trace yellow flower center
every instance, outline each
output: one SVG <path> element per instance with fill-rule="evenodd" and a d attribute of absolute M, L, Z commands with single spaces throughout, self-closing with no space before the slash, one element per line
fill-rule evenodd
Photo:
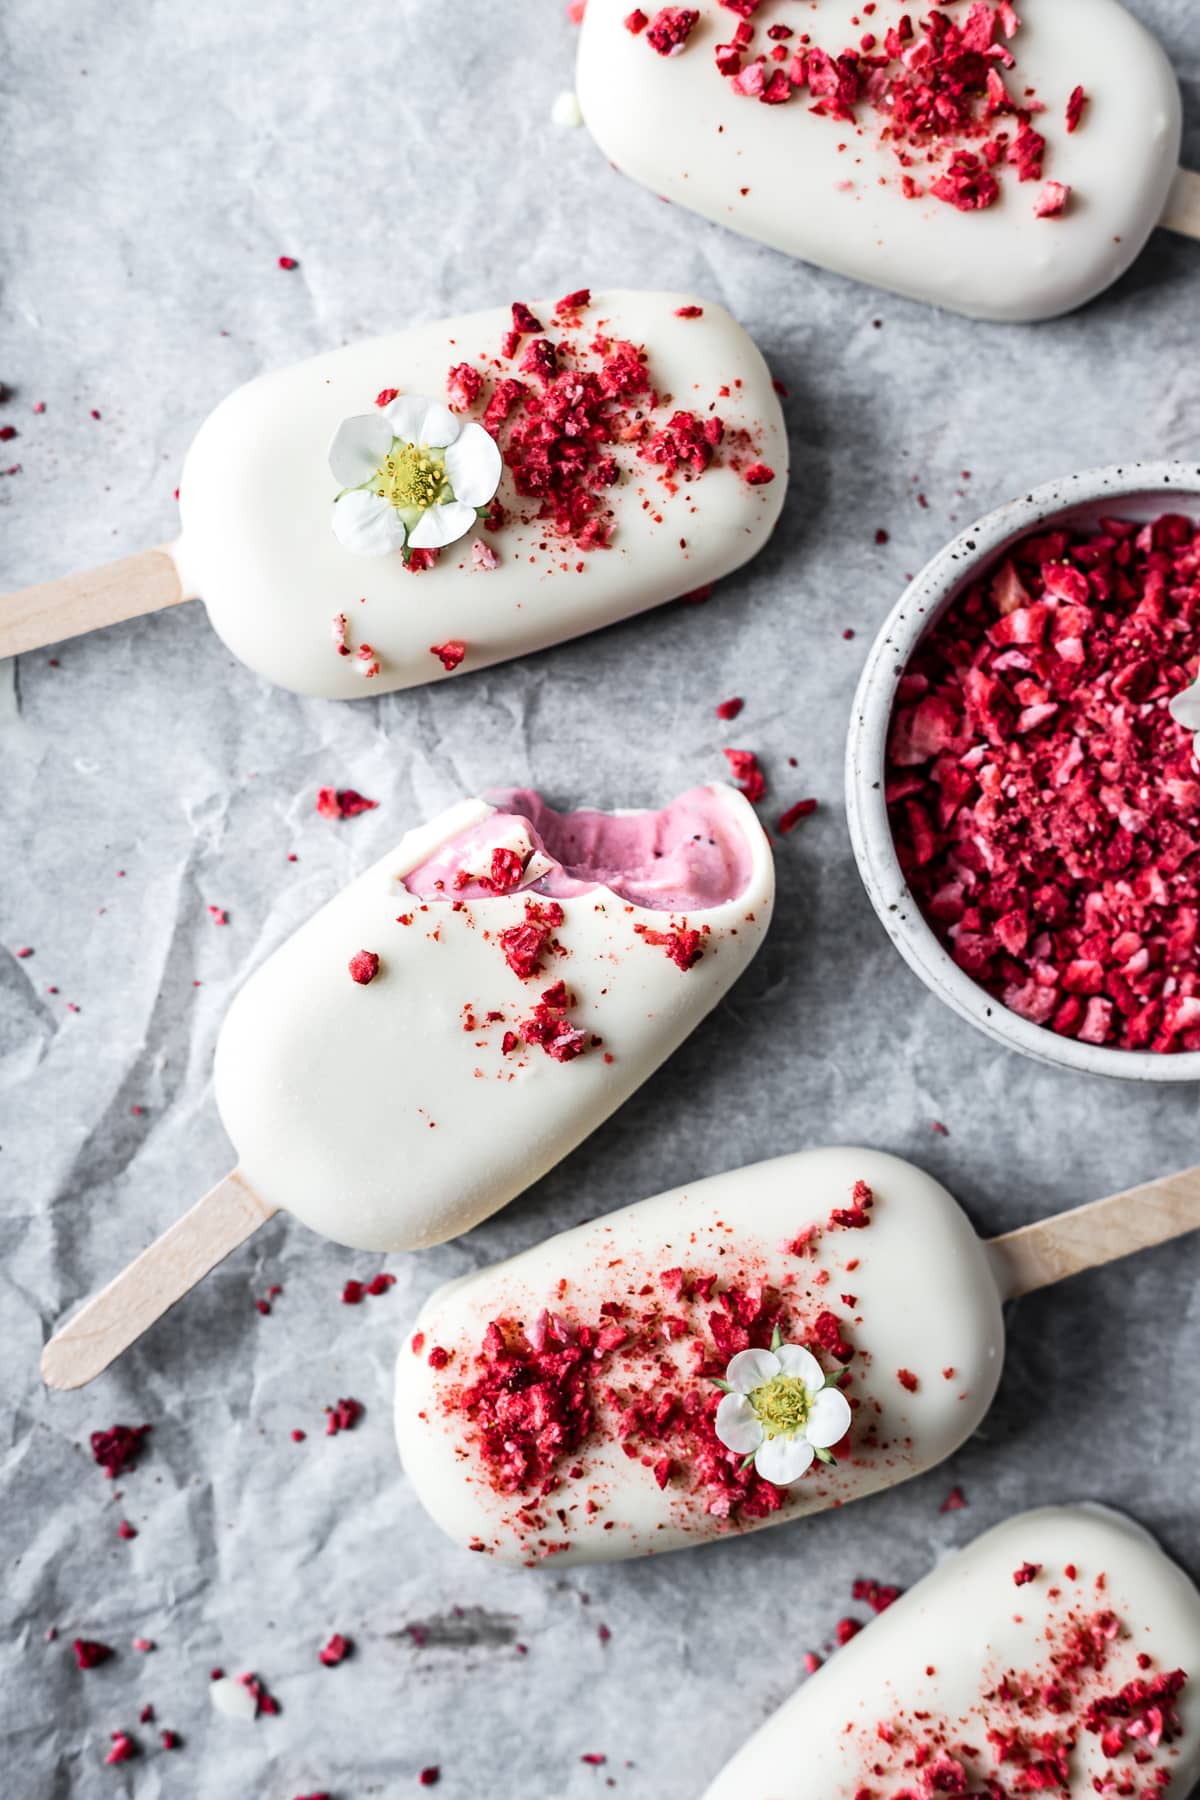
<path fill-rule="evenodd" d="M 436 503 L 446 482 L 445 466 L 440 456 L 425 445 L 404 444 L 395 446 L 376 471 L 373 483 L 376 493 L 398 511 L 414 509 L 422 511 Z"/>
<path fill-rule="evenodd" d="M 750 1404 L 763 1426 L 768 1438 L 779 1436 L 790 1437 L 801 1431 L 806 1423 L 811 1409 L 808 1391 L 801 1378 L 780 1373 L 753 1391 L 749 1397 Z"/>

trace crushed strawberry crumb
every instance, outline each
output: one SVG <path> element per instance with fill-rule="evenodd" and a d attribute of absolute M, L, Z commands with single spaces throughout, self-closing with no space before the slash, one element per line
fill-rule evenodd
<path fill-rule="evenodd" d="M 756 754 L 752 751 L 725 748 L 723 752 L 730 765 L 733 778 L 746 798 L 754 805 L 762 800 L 766 792 L 766 779 L 758 763 Z"/>
<path fill-rule="evenodd" d="M 340 1432 L 352 1429 L 363 1415 L 364 1406 L 354 1398 L 338 1399 L 335 1406 L 326 1408 L 327 1418 L 326 1435 L 336 1435 Z"/>
<path fill-rule="evenodd" d="M 114 1480 L 124 1473 L 135 1468 L 143 1446 L 143 1440 L 152 1428 L 148 1425 L 133 1427 L 117 1424 L 110 1428 L 90 1433 L 90 1445 L 93 1458 L 110 1480 Z"/>
<path fill-rule="evenodd" d="M 319 1651 L 319 1660 L 325 1667 L 336 1667 L 351 1654 L 353 1647 L 351 1640 L 336 1632 Z"/>
<path fill-rule="evenodd" d="M 77 1666 L 81 1670 L 89 1670 L 109 1660 L 114 1654 L 112 1648 L 98 1641 L 76 1638 L 73 1642 L 73 1649 Z"/>
<path fill-rule="evenodd" d="M 777 830 L 782 835 L 786 835 L 803 819 L 811 815 L 817 809 L 818 803 L 815 798 L 807 798 L 796 802 L 781 815 L 777 822 Z"/>
<path fill-rule="evenodd" d="M 440 660 L 444 669 L 448 672 L 455 670 L 463 661 L 467 650 L 466 644 L 459 640 L 449 640 L 443 644 L 430 646 L 430 653 Z"/>
<path fill-rule="evenodd" d="M 676 7 L 664 7 L 657 12 L 646 33 L 646 41 L 660 56 L 669 57 L 679 54 L 685 47 L 689 36 L 699 20 L 699 12 L 695 9 Z"/>
<path fill-rule="evenodd" d="M 368 985 L 375 979 L 380 967 L 380 956 L 373 951 L 361 950 L 353 955 L 348 964 L 349 972 L 354 982 L 360 985 Z"/>
<path fill-rule="evenodd" d="M 961 969 L 1024 1019 L 1085 1043 L 1164 1053 L 1200 1049 L 1200 782 L 1189 733 L 1171 718 L 1169 700 L 1190 685 L 1200 661 L 1200 530 L 1189 518 L 1167 514 L 1145 525 L 1109 518 L 1087 532 L 1060 528 L 1028 536 L 992 574 L 975 583 L 924 639 L 900 681 L 890 731 L 885 789 L 897 855 L 926 920 Z"/>
<path fill-rule="evenodd" d="M 353 789 L 336 790 L 330 787 L 323 787 L 318 790 L 316 810 L 320 816 L 331 819 L 342 819 L 351 818 L 378 806 L 378 802 L 367 798 Z"/>
<path fill-rule="evenodd" d="M 674 925 L 667 931 L 661 931 L 636 923 L 633 930 L 646 944 L 662 948 L 681 971 L 688 971 L 703 957 L 702 934 L 700 930 Z"/>

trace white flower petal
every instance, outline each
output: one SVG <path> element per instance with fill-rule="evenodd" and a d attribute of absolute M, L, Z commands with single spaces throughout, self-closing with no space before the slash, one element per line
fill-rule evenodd
<path fill-rule="evenodd" d="M 396 437 L 407 442 L 418 442 L 418 431 L 431 402 L 425 397 L 417 395 L 400 395 L 383 409 L 383 416 Z"/>
<path fill-rule="evenodd" d="M 457 500 L 428 507 L 409 534 L 409 542 L 412 548 L 439 548 L 454 542 L 474 527 L 478 520 L 474 508 Z"/>
<path fill-rule="evenodd" d="M 1187 729 L 1194 731 L 1200 730 L 1200 679 L 1193 686 L 1173 697 L 1169 705 L 1169 710 L 1175 721 Z"/>
<path fill-rule="evenodd" d="M 814 1460 L 815 1453 L 812 1445 L 801 1436 L 787 1437 L 778 1436 L 765 1440 L 755 1455 L 755 1468 L 760 1476 L 777 1486 L 789 1486 L 803 1478 Z"/>
<path fill-rule="evenodd" d="M 343 420 L 330 443 L 328 455 L 330 469 L 341 487 L 357 487 L 370 478 L 391 447 L 392 428 L 380 413 L 357 415 Z"/>
<path fill-rule="evenodd" d="M 444 403 L 425 396 L 401 395 L 384 410 L 396 437 L 411 443 L 433 447 L 445 447 L 454 443 L 460 433 L 460 422 Z"/>
<path fill-rule="evenodd" d="M 750 1349 L 734 1355 L 727 1368 L 725 1378 L 738 1394 L 747 1395 L 771 1379 L 780 1372 L 780 1361 L 770 1350 Z"/>
<path fill-rule="evenodd" d="M 837 1387 L 823 1389 L 812 1401 L 805 1432 L 808 1442 L 817 1449 L 828 1449 L 841 1440 L 851 1423 L 851 1409 L 845 1396 Z"/>
<path fill-rule="evenodd" d="M 405 527 L 392 507 L 370 489 L 350 491 L 333 504 L 331 519 L 334 535 L 347 550 L 366 556 L 381 556 L 403 548 L 406 536 Z"/>
<path fill-rule="evenodd" d="M 492 499 L 499 484 L 502 470 L 502 461 L 499 447 L 489 433 L 479 424 L 471 422 L 463 427 L 457 439 L 446 447 L 445 465 L 454 493 L 458 499 L 474 507 L 482 507 Z"/>
<path fill-rule="evenodd" d="M 794 1344 L 784 1344 L 779 1347 L 778 1358 L 783 1371 L 786 1375 L 800 1379 L 810 1394 L 820 1391 L 826 1377 L 818 1360 L 804 1347 Z"/>
<path fill-rule="evenodd" d="M 737 1393 L 723 1396 L 716 1413 L 713 1427 L 720 1441 L 729 1449 L 743 1456 L 755 1451 L 763 1441 L 763 1427 L 744 1396 Z"/>

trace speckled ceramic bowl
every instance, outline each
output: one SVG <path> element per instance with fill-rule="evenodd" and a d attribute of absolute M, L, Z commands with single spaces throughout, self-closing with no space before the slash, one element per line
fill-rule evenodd
<path fill-rule="evenodd" d="M 1047 1064 L 1133 1081 L 1171 1083 L 1200 1081 L 1200 1052 L 1161 1055 L 1083 1044 L 1026 1020 L 1004 1006 L 956 965 L 925 921 L 906 884 L 892 840 L 884 793 L 886 742 L 898 682 L 922 636 L 956 600 L 965 587 L 999 559 L 1017 539 L 1055 524 L 1086 524 L 1106 515 L 1146 521 L 1167 510 L 1200 513 L 1200 466 L 1180 463 L 1135 463 L 1083 472 L 1045 485 L 987 515 L 941 550 L 909 585 L 872 646 L 855 697 L 847 747 L 846 786 L 849 831 L 860 874 L 876 912 L 900 954 L 936 995 L 993 1039 Z"/>

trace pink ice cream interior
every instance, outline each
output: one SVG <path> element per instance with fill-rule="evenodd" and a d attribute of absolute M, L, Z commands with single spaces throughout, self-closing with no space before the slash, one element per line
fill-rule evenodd
<path fill-rule="evenodd" d="M 717 790 L 703 786 L 686 792 L 661 810 L 616 815 L 597 811 L 557 812 L 532 790 L 510 790 L 491 798 L 497 811 L 444 843 L 403 878 L 407 891 L 424 900 L 479 900 L 493 891 L 487 881 L 463 878 L 466 871 L 475 876 L 488 870 L 491 847 L 512 840 L 512 819 L 524 821 L 534 850 L 542 852 L 554 866 L 520 889 L 560 900 L 580 896 L 604 886 L 631 903 L 653 910 L 687 912 L 712 908 L 736 899 L 750 884 L 752 857 L 744 826 Z"/>

